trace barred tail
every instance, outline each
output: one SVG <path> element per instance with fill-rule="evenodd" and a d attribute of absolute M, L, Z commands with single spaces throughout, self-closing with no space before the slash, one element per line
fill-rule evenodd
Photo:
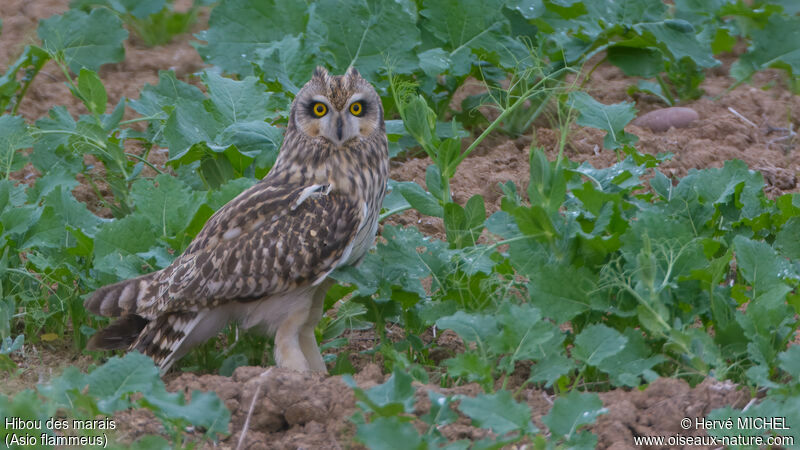
<path fill-rule="evenodd" d="M 84 303 L 85 308 L 93 313 L 108 317 L 117 317 L 128 314 L 135 314 L 137 311 L 137 303 L 147 295 L 148 288 L 153 284 L 157 272 L 149 274 L 132 279 L 123 281 L 97 289 Z"/>
<path fill-rule="evenodd" d="M 120 318 L 107 327 L 98 331 L 92 336 L 87 345 L 88 350 L 96 350 L 103 349 L 107 350 L 122 349 L 128 349 L 131 345 L 139 336 L 141 332 L 150 321 L 136 314 L 129 314 Z"/>
<path fill-rule="evenodd" d="M 158 317 L 146 325 L 131 346 L 131 350 L 136 350 L 152 358 L 159 367 L 162 374 L 166 372 L 173 363 L 179 359 L 195 345 L 197 339 L 186 339 L 192 335 L 200 321 L 204 318 L 206 311 L 198 312 L 187 311 L 164 314 Z M 201 339 L 207 337 L 202 335 Z"/>

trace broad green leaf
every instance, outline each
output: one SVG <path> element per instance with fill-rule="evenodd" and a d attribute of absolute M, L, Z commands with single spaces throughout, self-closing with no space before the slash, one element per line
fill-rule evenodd
<path fill-rule="evenodd" d="M 449 72 L 457 77 L 469 72 L 472 64 L 477 63 L 478 57 L 472 53 L 477 53 L 482 59 L 491 61 L 496 64 L 500 63 L 505 67 L 515 67 L 518 61 L 528 56 L 524 46 L 512 38 L 509 21 L 502 13 L 503 2 L 498 0 L 486 1 L 470 0 L 466 2 L 452 0 L 438 1 L 423 1 L 423 8 L 419 14 L 425 18 L 421 25 L 440 42 L 442 47 L 449 55 L 439 53 L 439 64 L 446 62 L 450 65 Z"/>
<path fill-rule="evenodd" d="M 451 202 L 444 205 L 444 222 L 447 239 L 452 248 L 457 248 L 461 249 L 474 246 L 483 229 L 483 223 L 485 220 L 485 208 L 482 196 L 476 195 L 469 199 L 464 208 L 455 203 Z"/>
<path fill-rule="evenodd" d="M 381 235 L 386 240 L 385 244 L 379 242 L 377 252 L 369 253 L 358 267 L 343 267 L 331 274 L 336 280 L 358 285 L 355 295 L 368 296 L 377 292 L 380 299 L 390 299 L 393 294 L 392 286 L 397 286 L 407 293 L 413 293 L 419 298 L 426 298 L 427 294 L 420 281 L 431 275 L 443 276 L 450 269 L 447 265 L 451 257 L 446 243 L 422 235 L 416 228 L 401 228 L 386 224 Z M 422 249 L 421 253 L 416 249 Z"/>
<path fill-rule="evenodd" d="M 43 202 L 44 208 L 37 224 L 29 230 L 23 248 L 41 247 L 56 248 L 69 248 L 76 244 L 75 238 L 67 232 L 67 226 L 83 230 L 92 237 L 104 221 L 91 213 L 84 204 L 76 200 L 69 189 L 65 187 L 57 186 L 45 197 Z"/>
<path fill-rule="evenodd" d="M 430 425 L 441 426 L 447 425 L 456 422 L 458 419 L 458 414 L 455 413 L 451 407 L 452 399 L 436 392 L 432 390 L 428 390 L 428 397 L 431 404 L 430 409 L 428 413 L 420 417 L 421 420 Z"/>
<path fill-rule="evenodd" d="M 611 105 L 605 105 L 592 98 L 589 94 L 579 91 L 573 91 L 569 96 L 568 105 L 580 112 L 575 122 L 580 125 L 601 129 L 607 132 L 604 141 L 604 148 L 615 149 L 625 144 L 634 144 L 638 139 L 635 135 L 625 134 L 624 127 L 635 118 L 636 112 L 633 104 L 625 102 Z"/>
<path fill-rule="evenodd" d="M 578 315 L 594 308 L 602 310 L 602 303 L 598 301 L 598 279 L 597 275 L 584 267 L 575 268 L 557 264 L 541 265 L 537 270 L 524 273 L 530 278 L 529 291 L 531 304 L 540 309 L 545 317 L 551 318 L 560 324 L 568 321 Z"/>
<path fill-rule="evenodd" d="M 735 237 L 733 241 L 738 269 L 746 281 L 754 286 L 757 295 L 770 290 L 785 279 L 798 279 L 798 275 L 786 259 L 780 256 L 766 243 L 752 240 L 740 235 Z"/>
<path fill-rule="evenodd" d="M 538 360 L 543 358 L 561 345 L 564 339 L 563 333 L 553 323 L 543 320 L 540 311 L 529 304 L 516 305 L 509 302 L 504 302 L 495 314 L 501 331 L 493 336 L 489 336 L 489 342 L 492 350 L 499 354 L 511 354 L 510 361 L 531 360 Z M 513 371 L 513 364 L 510 364 L 509 371 Z"/>
<path fill-rule="evenodd" d="M 127 353 L 124 357 L 113 357 L 107 362 L 90 373 L 86 378 L 86 383 L 89 387 L 89 394 L 98 398 L 98 407 L 102 412 L 109 414 L 130 407 L 129 395 L 135 393 L 150 393 L 156 385 L 161 383 L 157 367 L 153 364 L 152 359 L 137 352 Z"/>
<path fill-rule="evenodd" d="M 800 259 L 800 239 L 796 239 L 800 234 L 800 217 L 792 217 L 786 222 L 778 233 L 775 240 L 774 246 L 783 255 L 796 261 Z"/>
<path fill-rule="evenodd" d="M 320 57 L 320 49 L 312 44 L 308 44 L 308 39 L 301 35 L 287 35 L 282 40 L 274 41 L 262 48 L 256 48 L 255 53 L 258 58 L 261 75 L 265 81 L 277 81 L 288 92 L 295 94 L 310 79 Z"/>
<path fill-rule="evenodd" d="M 166 0 L 70 0 L 70 8 L 74 9 L 85 8 L 87 9 L 93 6 L 107 6 L 120 13 L 129 14 L 139 19 L 144 19 L 153 14 L 160 12 L 166 5 Z"/>
<path fill-rule="evenodd" d="M 376 80 L 379 70 L 388 65 L 394 73 L 410 73 L 416 66 L 416 58 L 412 51 L 420 42 L 420 32 L 416 25 L 417 16 L 415 3 L 408 0 L 400 0 L 389 2 L 374 0 L 357 0 L 346 2 L 335 0 L 322 0 L 317 3 L 310 23 L 324 27 L 327 38 L 322 42 L 322 46 L 332 57 L 334 71 L 344 73 L 348 67 L 354 66 L 369 80 Z M 315 30 L 307 30 L 307 34 L 320 32 Z"/>
<path fill-rule="evenodd" d="M 549 413 L 542 418 L 542 422 L 546 425 L 554 436 L 560 436 L 568 438 L 577 433 L 581 426 L 594 423 L 598 416 L 607 412 L 597 394 L 593 393 L 584 393 L 572 391 L 567 394 L 556 399 Z"/>
<path fill-rule="evenodd" d="M 64 106 L 57 106 L 49 110 L 48 116 L 36 121 L 36 127 L 42 133 L 33 133 L 36 137 L 33 147 L 33 152 L 30 157 L 32 163 L 41 172 L 48 172 L 60 167 L 73 176 L 82 170 L 83 164 L 82 155 L 74 151 L 69 144 L 71 138 L 77 131 L 77 124 Z"/>
<path fill-rule="evenodd" d="M 136 205 L 136 211 L 148 219 L 162 237 L 172 237 L 180 235 L 187 227 L 202 203 L 203 193 L 193 192 L 174 176 L 163 174 L 152 180 L 140 179 L 135 182 L 131 189 L 131 196 Z"/>
<path fill-rule="evenodd" d="M 659 47 L 669 52 L 677 60 L 689 57 L 697 66 L 707 68 L 719 65 L 720 61 L 714 59 L 711 53 L 710 42 L 702 40 L 702 35 L 699 35 L 690 23 L 682 20 L 665 20 L 660 22 L 640 23 L 633 26 L 636 31 L 643 35 L 651 34 Z"/>
<path fill-rule="evenodd" d="M 156 242 L 156 232 L 155 228 L 146 216 L 139 214 L 132 214 L 121 219 L 105 222 L 95 236 L 94 260 L 112 254 L 118 254 L 122 256 L 131 255 L 149 250 Z"/>
<path fill-rule="evenodd" d="M 668 7 L 661 0 L 623 0 L 612 2 L 569 2 L 575 4 L 583 4 L 585 7 L 589 16 L 597 20 L 601 20 L 611 24 L 621 24 L 626 26 L 630 26 L 637 23 L 655 21 L 662 18 Z M 553 3 L 558 3 L 558 0 L 553 0 Z"/>
<path fill-rule="evenodd" d="M 104 8 L 98 8 L 93 10 L 88 14 L 78 10 L 69 10 L 62 15 L 56 15 L 40 21 L 38 31 L 44 49 L 65 62 L 74 73 L 78 73 L 82 67 L 96 72 L 102 64 L 119 62 L 124 59 L 124 49 L 121 42 L 128 37 L 128 33 L 122 25 L 121 20 L 109 10 Z"/>
<path fill-rule="evenodd" d="M 442 217 L 444 214 L 444 209 L 434 197 L 415 182 L 409 181 L 405 182 L 393 182 L 393 188 L 399 192 L 413 208 L 423 214 L 435 217 Z"/>
<path fill-rule="evenodd" d="M 589 365 L 596 366 L 600 364 L 605 360 L 618 354 L 624 350 L 628 342 L 628 338 L 617 331 L 602 324 L 596 324 L 586 327 L 575 339 L 575 346 L 573 350 L 573 356 L 583 361 Z"/>
<path fill-rule="evenodd" d="M 447 368 L 447 375 L 453 378 L 462 378 L 470 382 L 477 382 L 484 386 L 490 386 L 492 382 L 492 374 L 495 367 L 493 361 L 475 352 L 465 352 L 443 361 L 443 365 Z"/>
<path fill-rule="evenodd" d="M 488 428 L 498 435 L 502 436 L 513 431 L 532 435 L 539 431 L 531 421 L 531 413 L 529 407 L 525 404 L 516 402 L 512 397 L 510 392 L 506 390 L 501 390 L 494 394 L 481 394 L 475 397 L 462 397 L 458 407 L 460 411 L 472 419 L 474 425 L 483 428 Z"/>
<path fill-rule="evenodd" d="M 652 78 L 664 71 L 665 68 L 662 53 L 656 49 L 648 48 L 633 47 L 622 45 L 613 45 L 608 48 L 607 52 L 608 58 L 610 63 L 618 67 L 628 76 L 637 76 L 647 78 Z"/>
<path fill-rule="evenodd" d="M 224 0 L 211 10 L 208 29 L 197 36 L 201 39 L 207 41 L 207 45 L 198 47 L 199 53 L 207 63 L 218 66 L 227 72 L 245 75 L 252 73 L 251 61 L 257 60 L 257 50 L 267 44 L 282 40 L 286 36 L 293 36 L 305 32 L 308 19 L 307 4 L 299 0 L 280 1 L 274 0 Z"/>
<path fill-rule="evenodd" d="M 16 151 L 33 145 L 33 139 L 29 133 L 28 128 L 24 120 L 21 116 L 2 115 L 0 118 L 0 172 L 4 179 L 8 179 L 10 172 L 20 170 L 26 162 L 27 158 Z"/>
<path fill-rule="evenodd" d="M 85 68 L 81 68 L 79 73 L 77 85 L 78 89 L 78 93 L 89 111 L 98 115 L 105 113 L 108 98 L 105 88 L 97 73 L 91 70 Z"/>
<path fill-rule="evenodd" d="M 738 80 L 745 80 L 757 71 L 771 67 L 784 69 L 788 72 L 790 77 L 796 77 L 800 72 L 800 19 L 796 15 L 788 17 L 780 14 L 773 14 L 764 28 L 752 30 L 752 43 L 748 51 L 735 62 L 731 68 L 731 75 Z"/>
<path fill-rule="evenodd" d="M 238 122 L 263 121 L 270 104 L 271 93 L 267 93 L 264 88 L 255 77 L 247 77 L 241 80 L 235 80 L 218 75 L 211 72 L 204 72 L 200 78 L 208 88 L 209 98 L 223 118 L 223 122 L 233 123 Z"/>
<path fill-rule="evenodd" d="M 609 374 L 614 385 L 621 386 L 638 387 L 641 383 L 640 377 L 644 377 L 646 382 L 652 382 L 657 376 L 652 367 L 667 359 L 662 355 L 653 355 L 640 331 L 629 328 L 624 331 L 624 337 L 628 339 L 624 349 L 613 357 L 604 359 L 596 366 L 601 370 Z"/>
<path fill-rule="evenodd" d="M 787 373 L 792 375 L 795 379 L 795 381 L 800 382 L 800 346 L 792 345 L 786 351 L 779 354 L 778 358 L 780 362 L 780 367 Z"/>
<path fill-rule="evenodd" d="M 184 393 L 180 391 L 173 393 L 167 392 L 161 382 L 151 390 L 145 393 L 140 403 L 153 411 L 155 415 L 165 421 L 172 421 L 176 419 L 184 420 L 195 426 L 204 429 L 207 435 L 214 436 L 218 433 L 225 435 L 229 434 L 228 426 L 230 419 L 230 412 L 215 392 L 205 392 L 193 390 L 191 394 L 191 402 L 187 404 L 184 397 Z"/>
<path fill-rule="evenodd" d="M 443 317 L 436 321 L 436 327 L 443 329 L 450 329 L 457 333 L 465 342 L 475 342 L 484 343 L 498 332 L 498 322 L 493 316 L 481 314 L 471 314 L 463 311 L 459 311 L 451 316 Z"/>
<path fill-rule="evenodd" d="M 529 380 L 533 382 L 544 382 L 546 387 L 550 387 L 561 377 L 568 374 L 576 368 L 575 362 L 562 353 L 552 351 L 543 359 L 538 361 L 532 366 Z"/>
<path fill-rule="evenodd" d="M 375 450 L 423 450 L 429 448 L 423 441 L 416 429 L 411 423 L 399 420 L 397 417 L 380 417 L 369 423 L 360 425 L 357 430 L 355 438 L 364 444 L 369 448 Z"/>
<path fill-rule="evenodd" d="M 367 390 L 363 390 L 357 387 L 354 381 L 349 378 L 344 381 L 354 388 L 355 397 L 360 403 L 361 408 L 384 417 L 389 417 L 403 413 L 409 413 L 413 412 L 414 408 L 415 389 L 412 385 L 412 379 L 410 375 L 396 368 L 393 373 L 385 383 L 375 386 Z"/>

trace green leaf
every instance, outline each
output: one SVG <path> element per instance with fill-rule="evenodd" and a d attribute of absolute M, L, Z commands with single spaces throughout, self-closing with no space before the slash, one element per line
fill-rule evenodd
<path fill-rule="evenodd" d="M 511 363 L 507 369 L 509 373 L 514 370 L 513 362 L 523 360 L 538 360 L 543 358 L 555 348 L 559 348 L 564 339 L 563 333 L 551 322 L 542 320 L 541 312 L 529 304 L 516 305 L 505 301 L 494 315 L 497 319 L 500 332 L 495 335 L 487 336 L 492 350 L 498 354 L 511 354 L 509 359 Z"/>
<path fill-rule="evenodd" d="M 345 382 L 353 387 L 356 398 L 359 402 L 359 407 L 363 409 L 377 414 L 384 417 L 389 417 L 397 415 L 401 413 L 411 413 L 414 409 L 414 399 L 415 389 L 412 385 L 412 379 L 410 375 L 396 368 L 388 380 L 384 383 L 373 387 L 365 391 L 357 387 L 352 379 L 346 376 Z"/>
<path fill-rule="evenodd" d="M 798 275 L 786 259 L 777 254 L 768 244 L 752 240 L 740 235 L 734 238 L 733 242 L 736 253 L 738 269 L 746 281 L 754 286 L 757 295 L 770 290 L 777 284 L 782 284 L 782 280 L 788 278 L 798 280 Z"/>
<path fill-rule="evenodd" d="M 447 425 L 456 422 L 459 417 L 451 408 L 452 399 L 429 389 L 428 394 L 429 400 L 431 405 L 428 413 L 420 417 L 421 420 L 430 425 L 441 426 Z"/>
<path fill-rule="evenodd" d="M 95 237 L 94 248 L 95 267 L 112 268 L 116 269 L 117 265 L 122 263 L 125 258 L 133 257 L 139 261 L 137 273 L 141 270 L 141 260 L 135 257 L 136 253 L 148 251 L 156 242 L 157 237 L 155 228 L 145 216 L 138 214 L 133 214 L 120 219 L 104 223 L 100 228 Z M 105 265 L 101 265 L 101 258 L 104 258 Z"/>
<path fill-rule="evenodd" d="M 257 50 L 266 44 L 281 40 L 286 36 L 297 35 L 305 31 L 308 19 L 306 2 L 300 1 L 254 0 L 223 0 L 211 11 L 208 30 L 199 34 L 199 38 L 209 43 L 198 48 L 199 53 L 207 63 L 217 66 L 228 72 L 244 75 L 252 73 L 251 61 L 256 60 Z"/>
<path fill-rule="evenodd" d="M 603 324 L 594 324 L 585 328 L 575 339 L 575 347 L 573 350 L 573 356 L 583 361 L 589 365 L 596 366 L 608 358 L 619 354 L 625 347 L 628 342 L 628 338 L 617 331 Z"/>
<path fill-rule="evenodd" d="M 33 152 L 30 159 L 34 166 L 40 171 L 45 173 L 60 167 L 73 177 L 83 169 L 83 158 L 78 152 L 74 152 L 69 144 L 71 136 L 77 132 L 77 124 L 64 106 L 57 106 L 49 110 L 49 117 L 38 119 L 35 126 L 44 133 L 36 134 L 36 139 L 33 145 Z"/>
<path fill-rule="evenodd" d="M 778 358 L 780 362 L 780 367 L 787 373 L 792 375 L 795 379 L 795 381 L 800 382 L 800 346 L 792 345 L 786 351 L 779 354 Z"/>
<path fill-rule="evenodd" d="M 24 155 L 17 153 L 17 150 L 33 146 L 33 140 L 30 134 L 23 118 L 19 116 L 2 115 L 0 118 L 0 171 L 4 179 L 8 179 L 10 172 L 20 170 L 27 161 Z"/>
<path fill-rule="evenodd" d="M 475 342 L 484 343 L 498 332 L 498 322 L 493 316 L 481 314 L 472 314 L 462 311 L 458 311 L 453 315 L 441 318 L 436 321 L 436 326 L 441 329 L 450 329 L 457 333 L 465 342 Z"/>
<path fill-rule="evenodd" d="M 254 77 L 247 77 L 239 81 L 223 77 L 217 74 L 205 71 L 200 77 L 208 89 L 209 98 L 226 122 L 232 123 L 236 122 L 263 121 L 265 116 L 265 112 L 269 109 L 271 93 L 266 93 L 263 85 Z"/>
<path fill-rule="evenodd" d="M 581 426 L 594 423 L 598 416 L 607 412 L 607 409 L 603 407 L 603 404 L 598 395 L 593 393 L 582 393 L 575 391 L 571 391 L 566 395 L 556 399 L 549 413 L 542 418 L 542 422 L 546 425 L 554 436 L 559 436 L 568 438 L 577 433 Z"/>
<path fill-rule="evenodd" d="M 160 12 L 166 5 L 166 0 L 72 0 L 69 7 L 73 9 L 85 8 L 89 8 L 93 6 L 100 5 L 107 6 L 120 13 L 125 14 L 129 14 L 139 19 L 144 19 L 153 14 Z"/>
<path fill-rule="evenodd" d="M 421 25 L 441 43 L 441 47 L 449 53 L 450 73 L 456 76 L 464 75 L 469 72 L 472 64 L 478 61 L 475 52 L 495 63 L 501 63 L 506 67 L 514 67 L 517 61 L 525 57 L 523 46 L 512 38 L 509 21 L 502 13 L 503 2 L 498 0 L 487 1 L 471 0 L 466 2 L 453 0 L 438 1 L 426 0 L 420 13 L 425 19 Z"/>
<path fill-rule="evenodd" d="M 494 366 L 494 361 L 488 358 L 483 357 L 477 353 L 471 352 L 459 353 L 453 358 L 446 359 L 443 363 L 447 370 L 448 376 L 455 378 L 463 378 L 469 382 L 477 382 L 485 386 L 491 385 Z"/>
<path fill-rule="evenodd" d="M 651 382 L 658 376 L 651 370 L 653 366 L 667 360 L 663 355 L 653 355 L 640 331 L 629 328 L 624 331 L 624 337 L 628 339 L 624 349 L 613 357 L 604 359 L 596 366 L 601 370 L 609 374 L 614 385 L 621 386 L 638 387 L 641 383 L 640 377 L 644 377 L 646 382 Z"/>
<path fill-rule="evenodd" d="M 613 45 L 608 48 L 607 55 L 610 63 L 618 67 L 628 76 L 637 76 L 647 78 L 652 78 L 664 71 L 665 68 L 662 53 L 655 49 L 647 48 L 632 47 L 623 45 Z"/>
<path fill-rule="evenodd" d="M 428 448 L 413 425 L 410 423 L 400 420 L 396 417 L 380 417 L 369 423 L 360 425 L 357 429 L 356 434 L 356 438 L 370 449 L 377 450 L 422 450 Z"/>
<path fill-rule="evenodd" d="M 607 132 L 604 142 L 604 148 L 615 149 L 625 144 L 634 144 L 638 139 L 635 135 L 625 134 L 624 127 L 637 116 L 633 103 L 624 102 L 611 105 L 605 105 L 592 98 L 589 94 L 579 91 L 570 92 L 568 105 L 578 110 L 579 114 L 576 123 L 580 125 L 601 129 Z"/>
<path fill-rule="evenodd" d="M 562 353 L 551 351 L 545 358 L 537 362 L 531 369 L 531 375 L 529 380 L 533 382 L 545 382 L 545 387 L 550 387 L 561 377 L 568 374 L 576 368 L 575 362 Z"/>
<path fill-rule="evenodd" d="M 486 218 L 483 197 L 479 195 L 475 195 L 469 199 L 464 209 L 458 204 L 450 202 L 444 205 L 444 222 L 447 239 L 451 247 L 461 249 L 474 246 L 483 229 L 483 223 Z"/>
<path fill-rule="evenodd" d="M 423 214 L 435 217 L 443 217 L 444 213 L 444 208 L 439 204 L 438 200 L 416 183 L 411 181 L 405 182 L 394 182 L 393 186 L 406 200 L 413 208 Z"/>
<path fill-rule="evenodd" d="M 311 78 L 313 71 L 321 57 L 319 48 L 312 44 L 303 36 L 287 35 L 282 40 L 274 41 L 262 48 L 255 48 L 260 71 L 259 75 L 266 81 L 277 81 L 285 91 L 296 94 L 302 85 Z"/>
<path fill-rule="evenodd" d="M 43 203 L 44 207 L 41 217 L 35 226 L 31 228 L 27 234 L 28 238 L 21 248 L 43 247 L 52 248 L 68 248 L 76 245 L 76 240 L 67 230 L 67 226 L 84 231 L 88 236 L 93 236 L 103 221 L 89 211 L 83 203 L 77 201 L 66 186 L 55 186 L 51 192 L 44 197 Z"/>
<path fill-rule="evenodd" d="M 206 434 L 213 436 L 218 433 L 225 435 L 229 434 L 228 429 L 230 418 L 230 412 L 215 392 L 204 392 L 196 390 L 191 391 L 191 403 L 186 403 L 183 392 L 170 393 L 165 390 L 162 382 L 153 389 L 145 394 L 140 403 L 151 410 L 164 421 L 185 420 L 196 427 L 200 427 L 205 430 Z"/>
<path fill-rule="evenodd" d="M 786 222 L 777 234 L 774 245 L 781 253 L 783 255 L 796 261 L 800 259 L 800 242 L 797 238 L 800 234 L 800 217 L 792 217 Z"/>
<path fill-rule="evenodd" d="M 394 73 L 410 73 L 416 66 L 416 56 L 411 52 L 420 42 L 420 32 L 416 25 L 417 16 L 415 4 L 408 0 L 385 2 L 373 0 L 358 0 L 346 2 L 335 0 L 322 0 L 317 3 L 310 23 L 321 25 L 327 32 L 327 39 L 322 42 L 322 48 L 332 56 L 334 70 L 343 73 L 350 65 L 357 68 L 367 80 L 376 80 L 378 71 L 389 63 Z M 309 29 L 308 33 L 318 31 Z"/>
<path fill-rule="evenodd" d="M 144 393 L 149 393 L 155 385 L 161 383 L 157 368 L 150 358 L 137 352 L 127 353 L 124 357 L 113 357 L 106 363 L 96 369 L 86 377 L 86 383 L 89 387 L 89 394 L 98 398 L 97 406 L 103 413 L 110 414 L 119 410 L 127 408 L 131 405 L 127 395 L 139 392 Z"/>
<path fill-rule="evenodd" d="M 43 44 L 43 48 L 56 57 L 63 60 L 73 72 L 78 73 L 82 67 L 96 72 L 102 64 L 119 62 L 124 59 L 124 49 L 122 43 L 128 36 L 128 32 L 124 28 L 120 19 L 110 11 L 104 8 L 93 9 L 89 15 L 79 10 L 70 10 L 62 15 L 56 15 L 40 21 L 38 30 L 38 34 Z"/>
<path fill-rule="evenodd" d="M 135 201 L 136 211 L 148 219 L 158 232 L 164 237 L 179 237 L 189 224 L 201 205 L 204 195 L 199 192 L 194 192 L 174 176 L 163 174 L 152 180 L 142 178 L 136 181 L 131 188 L 131 198 Z"/>
<path fill-rule="evenodd" d="M 771 67 L 786 69 L 790 77 L 800 75 L 800 18 L 793 16 L 789 17 L 778 14 L 772 14 L 763 29 L 756 29 L 751 31 L 752 43 L 747 53 L 741 56 L 731 67 L 731 75 L 740 81 L 748 78 L 757 71 Z"/>
<path fill-rule="evenodd" d="M 710 41 L 700 41 L 701 37 L 690 23 L 682 20 L 665 20 L 660 22 L 644 23 L 637 24 L 633 27 L 636 31 L 645 36 L 651 35 L 659 47 L 672 54 L 675 60 L 690 58 L 697 66 L 707 68 L 716 66 L 721 63 L 711 55 Z"/>
<path fill-rule="evenodd" d="M 498 435 L 502 436 L 513 431 L 518 431 L 524 434 L 533 435 L 539 431 L 531 421 L 531 413 L 529 407 L 525 404 L 515 402 L 509 391 L 501 390 L 494 394 L 482 394 L 475 397 L 461 397 L 458 409 L 472 419 L 474 425 L 481 428 L 488 428 Z"/>
<path fill-rule="evenodd" d="M 81 68 L 78 78 L 77 86 L 79 95 L 90 112 L 97 115 L 104 114 L 106 109 L 106 105 L 108 100 L 105 88 L 97 73 L 91 70 Z"/>
<path fill-rule="evenodd" d="M 560 264 L 541 265 L 537 270 L 525 272 L 530 278 L 529 293 L 531 303 L 540 309 L 545 317 L 553 318 L 557 323 L 565 323 L 580 314 L 595 308 L 603 309 L 602 302 L 598 301 L 597 275 L 584 267 L 577 268 Z"/>
<path fill-rule="evenodd" d="M 431 275 L 443 276 L 445 271 L 449 270 L 448 263 L 451 255 L 445 243 L 422 235 L 415 227 L 401 228 L 386 224 L 383 229 L 382 236 L 387 243 L 379 243 L 376 252 L 369 253 L 358 267 L 346 267 L 338 269 L 332 275 L 336 280 L 357 285 L 358 289 L 353 295 L 368 296 L 377 292 L 380 300 L 389 300 L 396 294 L 391 287 L 397 286 L 407 293 L 412 293 L 417 299 L 427 297 L 427 293 L 419 281 Z"/>

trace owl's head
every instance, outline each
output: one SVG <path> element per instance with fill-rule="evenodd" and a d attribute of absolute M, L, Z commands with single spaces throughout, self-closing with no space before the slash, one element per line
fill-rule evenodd
<path fill-rule="evenodd" d="M 372 137 L 376 133 L 384 133 L 383 111 L 380 98 L 373 87 L 352 66 L 343 76 L 331 76 L 323 67 L 317 67 L 311 79 L 298 93 L 294 102 L 290 116 L 290 125 L 310 138 L 323 138 L 339 148 L 353 139 Z"/>

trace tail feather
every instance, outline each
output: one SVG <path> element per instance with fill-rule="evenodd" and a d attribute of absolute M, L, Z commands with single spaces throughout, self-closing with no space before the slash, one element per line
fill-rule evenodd
<path fill-rule="evenodd" d="M 106 349 L 104 350 L 124 349 L 128 349 L 131 345 L 138 337 L 149 321 L 141 316 L 134 314 L 128 314 L 123 316 L 104 329 L 98 331 L 92 336 L 87 345 L 88 349 L 93 350 Z"/>
<path fill-rule="evenodd" d="M 86 309 L 96 314 L 108 317 L 117 317 L 129 314 L 135 314 L 137 311 L 137 305 L 147 293 L 148 288 L 153 284 L 157 272 L 149 274 L 132 279 L 123 281 L 97 289 L 90 297 L 85 300 L 84 305 Z"/>
<path fill-rule="evenodd" d="M 172 364 L 189 350 L 192 345 L 187 345 L 186 339 L 192 332 L 198 323 L 203 317 L 202 313 L 191 311 L 162 314 L 154 320 L 148 323 L 141 332 L 131 348 L 151 357 L 160 368 L 162 374 L 166 372 Z"/>

